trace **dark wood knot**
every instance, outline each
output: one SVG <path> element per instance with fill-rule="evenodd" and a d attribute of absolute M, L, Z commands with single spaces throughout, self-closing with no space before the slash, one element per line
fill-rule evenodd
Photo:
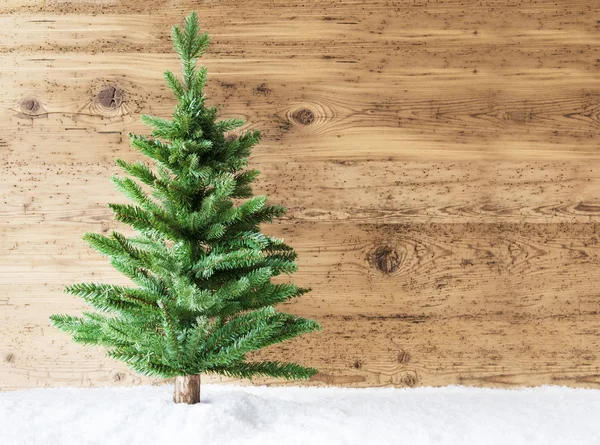
<path fill-rule="evenodd" d="M 405 364 L 410 362 L 411 359 L 411 355 L 407 352 L 402 350 L 398 353 L 397 362 L 401 364 Z"/>
<path fill-rule="evenodd" d="M 314 115 L 312 111 L 306 108 L 304 108 L 293 112 L 292 117 L 296 122 L 302 125 L 310 125 L 314 120 Z"/>
<path fill-rule="evenodd" d="M 375 249 L 371 256 L 371 263 L 379 270 L 384 273 L 389 274 L 393 273 L 399 269 L 401 261 L 400 257 L 397 251 L 387 246 L 380 246 Z"/>
<path fill-rule="evenodd" d="M 109 86 L 100 91 L 97 97 L 97 101 L 100 105 L 106 109 L 113 110 L 121 106 L 123 100 L 121 90 L 114 86 Z"/>
<path fill-rule="evenodd" d="M 402 384 L 408 387 L 415 387 L 418 383 L 418 378 L 415 372 L 409 372 L 402 376 L 400 380 Z"/>
<path fill-rule="evenodd" d="M 41 108 L 41 104 L 40 103 L 37 99 L 33 98 L 27 98 L 22 101 L 20 105 L 21 109 L 22 112 L 29 115 L 37 115 L 39 112 Z"/>

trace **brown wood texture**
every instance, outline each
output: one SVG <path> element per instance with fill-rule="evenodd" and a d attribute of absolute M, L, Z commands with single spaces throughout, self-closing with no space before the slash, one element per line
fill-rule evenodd
<path fill-rule="evenodd" d="M 175 403 L 194 404 L 200 403 L 201 399 L 201 376 L 199 375 L 188 375 L 175 377 L 174 382 L 174 395 L 173 400 Z"/>
<path fill-rule="evenodd" d="M 57 386 L 125 385 L 146 382 L 96 349 L 75 344 L 48 324 L 50 313 L 79 313 L 85 305 L 62 291 L 64 285 L 87 280 L 126 282 L 101 256 L 88 249 L 80 238 L 87 231 L 127 230 L 114 222 L 106 203 L 126 201 L 114 191 L 109 179 L 117 156 L 130 161 L 141 157 L 128 145 L 127 132 L 146 132 L 138 117 L 143 113 L 169 116 L 174 103 L 161 77 L 164 69 L 179 69 L 169 41 L 170 28 L 194 8 L 213 41 L 202 63 L 209 68 L 208 101 L 219 106 L 224 117 L 241 117 L 265 136 L 250 162 L 263 172 L 256 190 L 289 207 L 288 216 L 264 230 L 283 237 L 298 250 L 300 269 L 293 280 L 315 290 L 283 308 L 321 321 L 324 331 L 269 348 L 259 356 L 296 361 L 321 369 L 308 385 L 411 386 L 459 384 L 500 387 L 547 384 L 600 387 L 600 143 L 600 3 L 580 0 L 372 1 L 23 0 L 4 0 L 0 5 L 0 192 L 0 389 Z"/>

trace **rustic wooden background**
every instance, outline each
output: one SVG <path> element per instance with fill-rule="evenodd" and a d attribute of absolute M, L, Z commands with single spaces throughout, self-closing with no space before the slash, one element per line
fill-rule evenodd
<path fill-rule="evenodd" d="M 109 183 L 116 155 L 129 161 L 139 156 L 128 144 L 126 132 L 146 132 L 138 119 L 142 112 L 168 116 L 175 102 L 163 83 L 162 70 L 179 68 L 170 46 L 170 28 L 194 8 L 213 41 L 203 62 L 209 69 L 208 95 L 226 117 L 240 116 L 265 135 L 251 162 L 264 173 L 256 190 L 289 207 L 288 217 L 264 230 L 285 237 L 301 255 L 295 282 L 315 290 L 284 309 L 318 319 L 325 330 L 270 349 L 263 354 L 319 367 L 321 372 L 309 384 L 360 386 L 470 385 L 499 386 L 554 384 L 600 387 L 600 143 L 600 2 L 585 0 L 407 0 L 403 1 L 245 0 L 3 0 L 0 4 L 0 144 L 2 205 L 0 219 L 0 389 L 52 386 L 126 385 L 143 381 L 96 349 L 82 347 L 48 325 L 50 313 L 78 313 L 86 306 L 62 292 L 63 285 L 87 280 L 122 281 L 103 258 L 86 247 L 81 237 L 85 231 L 103 232 L 122 227 L 114 223 L 107 202 L 124 202 Z"/>

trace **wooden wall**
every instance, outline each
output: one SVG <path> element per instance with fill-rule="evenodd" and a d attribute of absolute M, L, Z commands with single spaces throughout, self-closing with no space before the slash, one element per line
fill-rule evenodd
<path fill-rule="evenodd" d="M 122 227 L 114 223 L 107 202 L 125 202 L 109 183 L 116 155 L 129 161 L 139 156 L 128 144 L 126 132 L 146 132 L 138 120 L 141 112 L 169 116 L 174 102 L 162 81 L 162 70 L 179 68 L 169 42 L 170 28 L 194 8 L 213 41 L 203 62 L 209 69 L 208 95 L 226 117 L 240 116 L 265 135 L 251 162 L 264 173 L 256 190 L 289 207 L 288 217 L 264 230 L 285 237 L 300 253 L 296 282 L 315 290 L 284 309 L 322 321 L 324 331 L 271 348 L 262 355 L 318 366 L 321 372 L 309 383 L 360 386 L 470 385 L 499 386 L 553 384 L 600 387 L 600 143 L 600 3 L 587 0 L 368 0 L 272 0 L 3 0 L 0 4 L 0 192 L 0 389 L 52 386 L 126 385 L 143 381 L 96 349 L 81 347 L 48 325 L 50 313 L 78 313 L 86 306 L 62 292 L 63 285 L 87 280 L 126 282 L 80 240 L 85 231 L 103 232 Z"/>

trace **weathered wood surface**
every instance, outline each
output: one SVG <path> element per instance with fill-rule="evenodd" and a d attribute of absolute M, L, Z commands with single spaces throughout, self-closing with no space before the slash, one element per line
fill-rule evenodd
<path fill-rule="evenodd" d="M 116 156 L 130 160 L 139 156 L 127 143 L 127 132 L 145 132 L 139 120 L 140 113 L 169 114 L 174 102 L 162 81 L 162 70 L 179 68 L 170 48 L 169 28 L 195 8 L 213 42 L 203 62 L 209 69 L 208 95 L 225 116 L 241 116 L 265 135 L 251 162 L 264 172 L 256 189 L 290 208 L 286 218 L 264 230 L 284 237 L 298 249 L 300 270 L 293 280 L 315 290 L 284 308 L 322 321 L 324 331 L 273 347 L 261 353 L 264 358 L 297 359 L 322 371 L 308 383 L 358 386 L 462 384 L 488 386 L 555 384 L 600 387 L 600 274 L 600 3 L 579 1 L 368 1 L 274 1 L 6 0 L 0 6 L 0 188 L 3 206 L 0 212 L 0 389 L 69 385 L 88 386 L 146 382 L 98 350 L 77 345 L 48 325 L 48 315 L 58 312 L 78 313 L 85 305 L 62 292 L 63 285 L 86 280 L 126 282 L 80 240 L 83 232 L 123 229 L 112 220 L 107 202 L 124 202 L 109 182 Z"/>

